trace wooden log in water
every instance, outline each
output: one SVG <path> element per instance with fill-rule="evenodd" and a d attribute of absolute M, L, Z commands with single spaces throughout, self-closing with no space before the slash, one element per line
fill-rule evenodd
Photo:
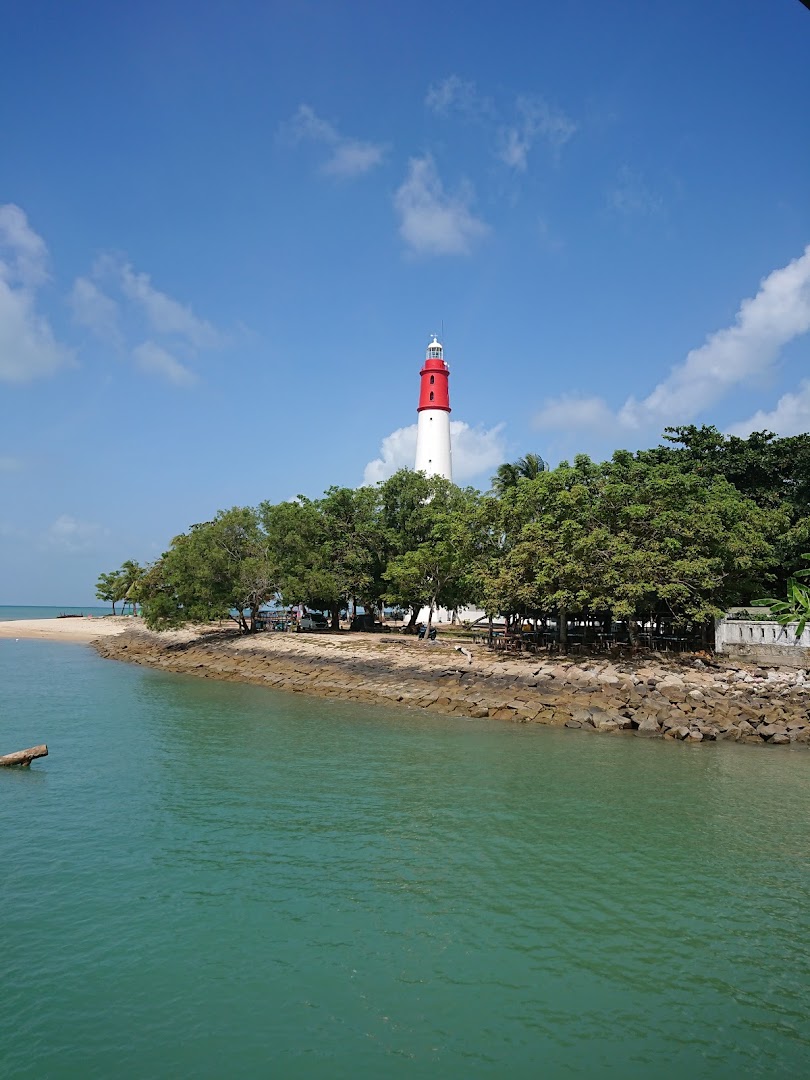
<path fill-rule="evenodd" d="M 43 744 L 38 746 L 33 747 L 7 755 L 0 756 L 0 766 L 11 766 L 15 765 L 28 766 L 33 759 L 49 755 L 47 745 Z"/>

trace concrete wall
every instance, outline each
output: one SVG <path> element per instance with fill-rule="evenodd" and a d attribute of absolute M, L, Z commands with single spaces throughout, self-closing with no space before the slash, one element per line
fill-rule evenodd
<path fill-rule="evenodd" d="M 716 621 L 715 644 L 716 651 L 732 659 L 736 658 L 751 663 L 773 667 L 810 668 L 810 625 L 806 628 L 797 641 L 793 627 L 784 628 L 776 621 L 750 621 L 724 618 Z"/>

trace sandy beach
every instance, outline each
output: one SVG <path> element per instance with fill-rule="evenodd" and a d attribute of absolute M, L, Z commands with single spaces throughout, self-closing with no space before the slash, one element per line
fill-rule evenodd
<path fill-rule="evenodd" d="M 17 638 L 61 641 L 79 643 L 88 643 L 99 638 L 118 634 L 131 627 L 133 621 L 130 616 L 109 616 L 105 617 L 84 616 L 78 617 L 32 620 L 0 621 L 0 639 Z"/>

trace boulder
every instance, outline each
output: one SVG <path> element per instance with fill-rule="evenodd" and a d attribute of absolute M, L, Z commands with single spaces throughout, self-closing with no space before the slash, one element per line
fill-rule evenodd
<path fill-rule="evenodd" d="M 667 700 L 674 704 L 686 701 L 686 691 L 681 682 L 669 681 L 660 683 L 657 688 L 659 693 Z"/>
<path fill-rule="evenodd" d="M 654 717 L 646 717 L 640 721 L 636 734 L 643 737 L 651 737 L 660 736 L 661 732 L 658 722 Z"/>
<path fill-rule="evenodd" d="M 759 736 L 767 739 L 782 735 L 787 736 L 788 732 L 787 728 L 783 725 L 779 724 L 763 724 L 758 727 L 757 732 Z"/>
<path fill-rule="evenodd" d="M 624 717 L 618 717 L 617 714 L 611 713 L 601 709 L 592 709 L 591 719 L 594 726 L 597 730 L 602 730 L 606 728 L 612 730 L 619 726 L 619 720 L 624 721 Z"/>
<path fill-rule="evenodd" d="M 593 715 L 593 709 L 577 708 L 572 711 L 571 718 L 580 722 L 580 724 L 587 723 L 591 723 Z"/>
<path fill-rule="evenodd" d="M 564 726 L 568 728 L 578 729 L 582 729 L 582 722 L 578 720 L 571 719 L 566 721 Z"/>

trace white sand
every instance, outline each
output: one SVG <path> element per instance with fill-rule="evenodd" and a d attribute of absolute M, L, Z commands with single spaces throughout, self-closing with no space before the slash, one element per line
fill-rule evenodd
<path fill-rule="evenodd" d="M 103 617 L 84 616 L 76 618 L 8 621 L 0 621 L 0 638 L 16 638 L 54 640 L 70 642 L 86 643 L 103 636 L 116 635 L 135 625 L 140 625 L 140 619 L 136 620 L 129 616 Z"/>

